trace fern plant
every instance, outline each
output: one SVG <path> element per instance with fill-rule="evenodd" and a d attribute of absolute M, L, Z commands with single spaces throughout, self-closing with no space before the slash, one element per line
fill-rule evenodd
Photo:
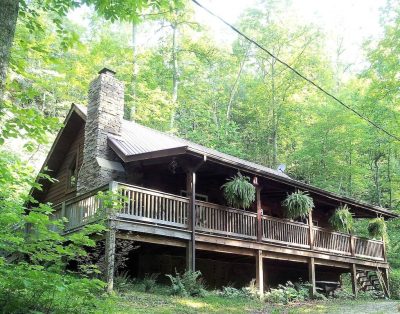
<path fill-rule="evenodd" d="M 244 176 L 238 171 L 237 175 L 233 176 L 230 180 L 221 187 L 223 190 L 225 198 L 229 206 L 237 208 L 241 208 L 245 209 L 250 207 L 255 200 L 255 188 L 250 182 L 250 177 Z"/>
<path fill-rule="evenodd" d="M 306 218 L 311 211 L 314 207 L 314 203 L 312 198 L 305 192 L 300 191 L 296 191 L 288 195 L 282 204 L 285 209 L 285 214 L 287 218 L 293 219 L 302 218 Z"/>
<path fill-rule="evenodd" d="M 368 229 L 369 235 L 373 238 L 380 238 L 384 240 L 386 240 L 387 236 L 387 230 L 386 223 L 382 217 L 378 217 L 380 218 L 375 218 L 369 221 Z"/>
<path fill-rule="evenodd" d="M 351 213 L 348 206 L 344 205 L 337 208 L 331 217 L 330 216 L 329 222 L 331 225 L 335 230 L 344 232 L 349 233 L 353 231 L 354 225 L 353 215 Z"/>

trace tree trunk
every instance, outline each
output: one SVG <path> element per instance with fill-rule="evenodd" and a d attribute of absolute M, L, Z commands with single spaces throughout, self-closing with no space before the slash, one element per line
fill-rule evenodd
<path fill-rule="evenodd" d="M 137 99 L 137 55 L 136 46 L 137 42 L 136 41 L 137 29 L 137 25 L 136 23 L 132 23 L 132 77 L 131 81 L 132 87 L 132 98 L 133 102 L 130 115 L 131 119 L 134 120 L 135 115 L 136 111 Z"/>
<path fill-rule="evenodd" d="M 233 86 L 231 90 L 228 104 L 227 109 L 226 116 L 227 120 L 230 120 L 230 117 L 234 99 L 238 88 L 238 85 L 240 78 L 242 72 L 249 53 L 250 51 L 250 45 L 248 45 L 248 46 L 242 60 L 240 62 L 239 69 Z"/>
<path fill-rule="evenodd" d="M 275 61 L 273 58 L 271 61 L 271 93 L 272 97 L 271 101 L 272 111 L 272 135 L 271 133 L 272 141 L 272 166 L 273 168 L 277 167 L 277 154 L 278 146 L 277 142 L 278 130 L 278 118 L 276 99 L 275 78 Z"/>
<path fill-rule="evenodd" d="M 172 68 L 173 72 L 172 75 L 173 80 L 172 93 L 172 100 L 174 105 L 174 109 L 171 114 L 170 127 L 172 129 L 173 129 L 175 122 L 176 107 L 178 98 L 179 73 L 178 65 L 177 48 L 177 32 L 178 28 L 176 23 L 171 25 L 172 29 Z"/>
<path fill-rule="evenodd" d="M 11 49 L 15 33 L 16 26 L 19 8 L 19 0 L 0 0 L 0 101 L 3 97 L 3 95 L 6 77 L 9 62 L 10 54 Z"/>

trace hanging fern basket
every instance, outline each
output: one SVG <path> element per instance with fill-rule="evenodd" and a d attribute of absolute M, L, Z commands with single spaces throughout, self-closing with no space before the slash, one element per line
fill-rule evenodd
<path fill-rule="evenodd" d="M 348 205 L 338 207 L 330 218 L 329 222 L 333 228 L 337 231 L 339 231 L 349 233 L 353 231 L 354 227 L 354 223 L 353 216 L 350 211 Z"/>
<path fill-rule="evenodd" d="M 368 227 L 368 231 L 370 236 L 373 238 L 386 240 L 387 238 L 387 229 L 385 220 L 381 217 L 379 218 L 377 218 L 370 220 Z"/>
<path fill-rule="evenodd" d="M 255 200 L 255 188 L 250 182 L 250 177 L 244 176 L 239 172 L 235 176 L 231 177 L 229 181 L 224 184 L 221 188 L 223 189 L 224 196 L 229 206 L 245 209 L 249 208 Z"/>
<path fill-rule="evenodd" d="M 314 203 L 312 198 L 305 192 L 300 191 L 296 191 L 288 195 L 284 201 L 281 203 L 284 208 L 286 217 L 292 219 L 302 218 L 302 219 L 307 217 L 314 207 Z"/>

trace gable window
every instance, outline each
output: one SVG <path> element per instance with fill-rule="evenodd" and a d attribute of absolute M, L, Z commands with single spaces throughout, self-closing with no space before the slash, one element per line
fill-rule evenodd
<path fill-rule="evenodd" d="M 70 163 L 68 169 L 68 174 L 67 189 L 70 190 L 75 190 L 77 186 L 77 171 L 78 167 L 77 166 L 77 162 L 78 158 L 77 157 L 78 153 L 76 153 L 74 157 Z"/>

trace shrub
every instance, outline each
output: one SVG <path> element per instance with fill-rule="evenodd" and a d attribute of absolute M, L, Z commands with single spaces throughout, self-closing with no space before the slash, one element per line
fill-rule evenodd
<path fill-rule="evenodd" d="M 346 232 L 348 233 L 353 231 L 354 225 L 353 215 L 351 214 L 347 205 L 346 205 L 338 207 L 330 218 L 329 222 L 334 229 L 338 231 Z"/>
<path fill-rule="evenodd" d="M 115 275 L 114 279 L 114 283 L 115 289 L 119 292 L 126 292 L 130 290 L 132 288 L 133 282 L 129 275 L 127 271 L 123 272 L 120 272 Z"/>
<path fill-rule="evenodd" d="M 392 269 L 389 275 L 390 281 L 389 290 L 390 288 L 391 297 L 394 299 L 400 299 L 400 269 Z"/>
<path fill-rule="evenodd" d="M 298 191 L 296 192 L 290 193 L 282 203 L 285 210 L 286 217 L 293 219 L 302 218 L 306 218 L 311 211 L 314 207 L 313 199 L 305 192 Z"/>
<path fill-rule="evenodd" d="M 159 278 L 159 273 L 153 273 L 149 275 L 147 274 L 146 274 L 143 280 L 144 291 L 146 292 L 150 292 L 155 287 L 158 276 Z"/>
<path fill-rule="evenodd" d="M 307 284 L 299 283 L 295 285 L 289 281 L 284 285 L 279 285 L 277 289 L 272 289 L 264 294 L 264 301 L 271 303 L 282 303 L 286 304 L 291 302 L 295 302 L 304 301 L 309 299 L 309 285 Z"/>
<path fill-rule="evenodd" d="M 251 206 L 251 205 L 255 200 L 255 187 L 249 182 L 250 178 L 246 176 L 243 176 L 239 171 L 236 176 L 234 176 L 226 183 L 221 187 L 223 190 L 225 199 L 229 205 L 237 208 L 241 208 L 245 209 Z"/>
<path fill-rule="evenodd" d="M 5 264 L 0 268 L 0 307 L 3 313 L 78 313 L 94 313 L 98 311 L 104 301 L 103 295 L 105 284 L 98 279 L 79 278 L 69 274 L 62 274 L 49 271 L 40 266 L 34 266 L 23 263 L 17 265 Z"/>
<path fill-rule="evenodd" d="M 387 231 L 386 224 L 383 218 L 381 217 L 379 218 L 377 218 L 370 220 L 368 227 L 368 229 L 369 235 L 373 238 L 377 238 L 386 239 L 387 237 Z"/>
<path fill-rule="evenodd" d="M 237 289 L 233 287 L 228 286 L 224 286 L 221 291 L 218 292 L 218 295 L 223 297 L 226 298 L 234 299 L 239 298 L 244 298 L 249 299 L 254 298 L 256 294 L 253 293 L 248 287 L 244 287 L 240 289 Z"/>
<path fill-rule="evenodd" d="M 195 296 L 201 297 L 205 296 L 205 290 L 204 283 L 201 277 L 201 271 L 187 271 L 182 274 L 175 272 L 175 276 L 170 274 L 166 275 L 171 281 L 171 290 L 172 294 L 182 296 Z"/>

